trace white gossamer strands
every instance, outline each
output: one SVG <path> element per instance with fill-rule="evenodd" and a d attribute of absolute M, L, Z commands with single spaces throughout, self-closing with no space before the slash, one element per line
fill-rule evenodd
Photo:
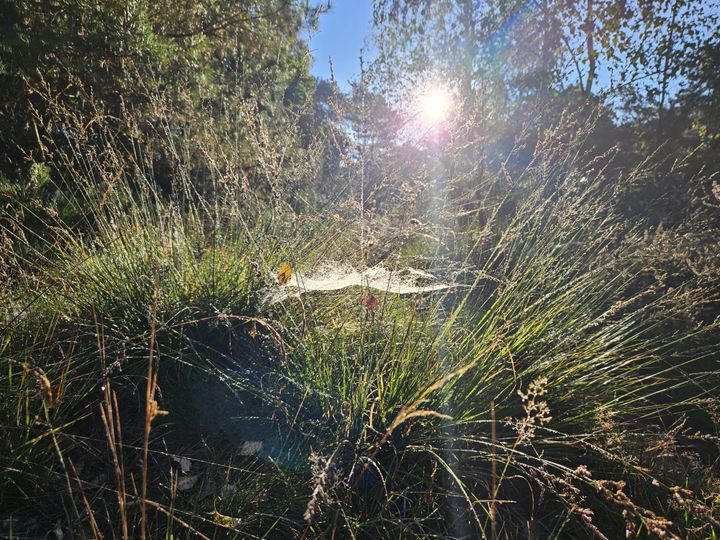
<path fill-rule="evenodd" d="M 297 297 L 306 292 L 325 292 L 336 291 L 355 286 L 361 286 L 392 294 L 416 294 L 436 291 L 458 287 L 457 284 L 441 282 L 434 276 L 426 272 L 410 268 L 394 271 L 389 270 L 381 265 L 366 269 L 362 272 L 351 267 L 328 262 L 313 272 L 308 274 L 296 272 L 288 283 L 268 292 L 264 302 L 271 304 L 281 302 L 291 297 Z"/>

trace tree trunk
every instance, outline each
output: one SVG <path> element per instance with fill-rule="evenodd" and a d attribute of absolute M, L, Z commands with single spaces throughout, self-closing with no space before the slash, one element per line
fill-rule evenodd
<path fill-rule="evenodd" d="M 594 49 L 594 4 L 593 0 L 586 0 L 586 18 L 584 27 L 586 36 L 586 46 L 588 58 L 588 73 L 584 90 L 584 94 L 588 98 L 590 97 L 594 80 L 596 76 L 596 53 Z"/>

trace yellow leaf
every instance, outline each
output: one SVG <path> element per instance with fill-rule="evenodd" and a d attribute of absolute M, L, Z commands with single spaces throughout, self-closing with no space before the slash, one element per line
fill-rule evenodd
<path fill-rule="evenodd" d="M 290 264 L 285 262 L 279 266 L 278 275 L 278 281 L 279 285 L 283 285 L 287 284 L 290 280 L 292 276 L 292 268 Z"/>
<path fill-rule="evenodd" d="M 228 516 L 221 514 L 215 510 L 211 515 L 212 520 L 217 524 L 223 527 L 232 528 L 240 525 L 240 519 Z"/>
<path fill-rule="evenodd" d="M 254 321 L 253 321 L 248 332 L 250 336 L 250 337 L 254 339 L 257 335 L 258 331 L 257 330 L 256 322 Z"/>

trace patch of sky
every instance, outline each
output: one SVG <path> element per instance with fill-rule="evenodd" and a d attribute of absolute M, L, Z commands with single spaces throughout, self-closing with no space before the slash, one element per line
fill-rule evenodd
<path fill-rule="evenodd" d="M 313 1 L 312 6 L 330 5 L 329 9 L 320 16 L 318 29 L 305 33 L 313 59 L 311 73 L 316 77 L 329 80 L 331 76 L 330 59 L 332 63 L 332 73 L 341 90 L 346 91 L 350 90 L 350 81 L 359 79 L 360 73 L 360 59 L 361 49 L 365 61 L 369 63 L 375 58 L 376 54 L 374 45 L 369 37 L 372 29 L 373 18 L 372 0 L 332 0 L 330 1 Z"/>

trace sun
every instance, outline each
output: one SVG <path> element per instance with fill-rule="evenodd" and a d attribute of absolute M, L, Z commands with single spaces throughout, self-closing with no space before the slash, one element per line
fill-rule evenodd
<path fill-rule="evenodd" d="M 429 126 L 436 126 L 447 119 L 451 110 L 453 103 L 453 97 L 449 90 L 440 86 L 432 86 L 419 96 L 417 107 L 419 116 L 423 123 Z"/>

